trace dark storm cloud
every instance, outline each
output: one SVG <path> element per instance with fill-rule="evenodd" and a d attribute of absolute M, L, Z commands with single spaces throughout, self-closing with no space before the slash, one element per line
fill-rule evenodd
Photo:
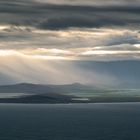
<path fill-rule="evenodd" d="M 40 23 L 38 27 L 40 27 L 42 29 L 50 29 L 54 30 L 65 29 L 71 27 L 75 27 L 82 28 L 84 27 L 89 28 L 96 27 L 94 28 L 105 27 L 117 25 L 118 26 L 124 25 L 126 25 L 128 24 L 123 21 L 117 20 L 117 19 L 101 18 L 95 17 L 97 18 L 90 19 L 92 18 L 82 17 L 64 17 L 60 18 L 49 19 L 46 21 L 42 21 L 44 22 Z"/>
<path fill-rule="evenodd" d="M 43 29 L 50 29 L 54 30 L 59 29 L 65 29 L 71 27 L 79 27 L 77 28 L 85 27 L 90 28 L 94 27 L 98 28 L 98 27 L 119 26 L 125 26 L 129 25 L 138 26 L 140 22 L 140 18 L 139 16 L 140 10 L 139 6 L 135 6 L 127 5 L 123 6 L 119 5 L 115 6 L 116 5 L 110 5 L 98 6 L 94 4 L 89 6 L 90 5 L 81 5 L 80 3 L 76 3 L 76 5 L 71 5 L 69 3 L 49 3 L 43 3 L 31 0 L 27 1 L 20 0 L 9 1 L 11 0 L 0 0 L 0 23 L 3 24 L 9 24 L 31 26 Z M 90 3 L 92 1 L 87 1 L 87 3 L 89 2 Z"/>
<path fill-rule="evenodd" d="M 8 0 L 3 1 L 5 0 L 0 0 L 0 13 L 16 13 L 14 14 L 18 13 L 16 14 L 21 13 L 30 13 L 31 11 L 31 13 L 36 11 L 34 8 L 35 4 L 29 0 L 30 1 L 26 1 L 20 0 L 21 1 L 17 0 L 12 1 Z"/>
<path fill-rule="evenodd" d="M 133 34 L 135 33 L 127 33 L 127 32 L 121 35 L 118 35 L 114 36 L 114 35 L 107 38 L 109 39 L 106 39 L 106 43 L 103 44 L 109 46 L 124 44 L 139 44 L 140 42 L 139 37 L 137 33 Z M 121 47 L 123 48 L 122 45 Z"/>

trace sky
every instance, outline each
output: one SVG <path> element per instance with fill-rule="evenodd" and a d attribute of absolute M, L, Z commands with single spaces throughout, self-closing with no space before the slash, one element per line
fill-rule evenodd
<path fill-rule="evenodd" d="M 139 17 L 140 9 L 140 0 L 134 0 L 83 0 L 0 0 L 0 85 L 24 82 L 30 83 L 53 84 L 65 84 L 77 82 L 85 84 L 90 84 L 99 86 L 118 85 L 123 81 L 129 81 L 135 83 L 135 82 L 139 83 L 140 81 L 139 74 L 134 70 L 128 70 L 135 65 L 131 62 L 138 62 L 134 69 L 139 69 L 140 65 L 140 15 Z M 129 62 L 129 68 L 126 70 L 126 61 Z M 113 63 L 113 67 L 108 66 L 109 62 Z M 114 68 L 121 74 L 117 75 Z"/>

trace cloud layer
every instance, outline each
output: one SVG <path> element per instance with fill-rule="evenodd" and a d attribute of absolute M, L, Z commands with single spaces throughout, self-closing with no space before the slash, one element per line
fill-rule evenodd
<path fill-rule="evenodd" d="M 101 1 L 81 1 L 77 0 L 73 1 L 66 0 L 66 1 L 61 0 L 59 1 L 44 1 L 46 0 L 41 1 L 29 0 L 30 1 L 16 0 L 13 1 L 7 0 L 4 1 L 2 0 L 0 2 L 0 23 L 3 24 L 21 25 L 32 26 L 37 28 L 46 29 L 57 30 L 64 29 L 72 27 L 83 27 L 93 28 L 108 27 L 133 26 L 133 28 L 139 28 L 140 19 L 139 15 L 140 9 L 138 5 L 140 5 L 140 2 L 135 0 L 134 2 L 124 0 L 122 1 L 109 0 Z"/>
<path fill-rule="evenodd" d="M 16 54 L 21 55 L 25 55 L 29 57 L 36 57 L 44 59 L 51 59 L 80 60 L 97 60 L 102 61 L 118 60 L 123 59 L 121 60 L 132 59 L 139 59 L 140 49 L 140 35 L 138 30 L 118 29 L 109 29 L 105 28 L 97 29 L 78 29 L 72 28 L 68 30 L 57 31 L 43 30 L 39 30 L 35 28 L 29 29 L 25 27 L 17 27 L 5 26 L 1 26 L 0 35 L 1 36 L 0 41 L 1 41 L 0 48 L 0 56 L 9 55 L 14 55 Z"/>
<path fill-rule="evenodd" d="M 93 61 L 100 61 L 97 63 L 107 63 L 111 60 L 114 65 L 117 62 L 122 61 L 124 65 L 124 60 L 134 60 L 132 61 L 140 60 L 140 33 L 139 29 L 140 25 L 140 1 L 138 0 L 99 0 L 47 0 L 13 0 L 15 1 L 7 0 L 0 0 L 0 84 L 19 82 L 50 83 L 60 84 L 76 82 L 87 83 L 98 85 L 114 85 L 120 83 L 122 81 L 122 75 L 117 75 L 114 73 L 115 69 L 111 68 L 111 70 L 106 67 L 101 67 Z M 131 81 L 138 80 L 133 72 L 129 74 L 133 76 L 127 79 L 128 75 L 124 79 Z M 112 66 L 118 70 L 120 70 L 123 65 L 116 67 L 117 65 Z"/>

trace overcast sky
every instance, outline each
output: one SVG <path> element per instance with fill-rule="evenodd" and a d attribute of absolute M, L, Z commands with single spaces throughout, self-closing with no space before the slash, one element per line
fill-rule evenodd
<path fill-rule="evenodd" d="M 112 74 L 107 71 L 99 73 L 99 70 L 87 69 L 76 64 L 76 62 L 95 61 L 104 62 L 113 61 L 136 60 L 139 62 L 140 56 L 140 15 L 139 17 L 140 9 L 140 0 L 64 0 L 0 0 L 0 84 L 20 82 L 53 83 L 58 84 L 72 83 L 75 82 L 101 84 L 107 83 L 110 84 L 114 81 L 119 83 L 118 77 Z M 64 68 L 67 75 L 67 80 L 65 77 Z M 88 63 L 88 65 L 93 65 L 92 63 Z M 67 63 L 71 61 L 71 64 Z"/>

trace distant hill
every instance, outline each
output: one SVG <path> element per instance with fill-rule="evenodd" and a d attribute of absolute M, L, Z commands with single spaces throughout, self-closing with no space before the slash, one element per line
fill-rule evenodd
<path fill-rule="evenodd" d="M 7 98 L 0 98 L 0 103 L 76 103 L 74 102 L 79 103 L 77 102 L 81 103 L 90 102 L 86 100 L 74 100 L 72 99 L 76 99 L 80 98 L 78 96 L 69 94 L 69 93 L 75 92 L 73 93 L 79 93 L 90 89 L 90 87 L 77 83 L 65 85 L 43 85 L 39 84 L 23 83 L 19 83 L 21 84 L 7 85 L 0 86 L 0 93 L 21 93 L 28 93 L 24 95 L 15 96 Z"/>
<path fill-rule="evenodd" d="M 44 85 L 38 84 L 24 83 L 20 83 L 18 84 L 10 85 L 6 85 L 0 86 L 0 93 L 4 94 L 9 93 L 12 95 L 12 93 L 25 93 L 25 94 L 17 96 L 9 97 L 1 97 L 0 99 L 0 103 L 86 103 L 105 102 L 140 102 L 140 90 L 126 89 L 107 89 L 109 88 L 103 89 L 97 88 L 92 86 L 88 86 L 77 83 L 70 84 L 64 85 Z"/>
<path fill-rule="evenodd" d="M 21 84 L 8 85 L 4 85 L 0 86 L 0 93 L 26 93 L 37 94 L 35 93 L 39 94 L 54 93 L 64 93 L 79 92 L 87 91 L 92 89 L 92 87 L 83 85 L 78 83 L 71 84 L 65 85 L 45 85 L 37 84 L 23 83 L 19 83 Z"/>
<path fill-rule="evenodd" d="M 42 103 L 49 103 L 53 104 L 56 103 L 71 103 L 73 101 L 72 98 L 76 98 L 77 97 L 66 95 L 65 95 L 50 93 L 51 94 L 47 93 L 49 94 L 41 94 L 37 95 L 33 94 L 31 95 L 19 96 L 12 98 L 0 98 L 0 103 L 39 103 L 37 104 Z"/>

